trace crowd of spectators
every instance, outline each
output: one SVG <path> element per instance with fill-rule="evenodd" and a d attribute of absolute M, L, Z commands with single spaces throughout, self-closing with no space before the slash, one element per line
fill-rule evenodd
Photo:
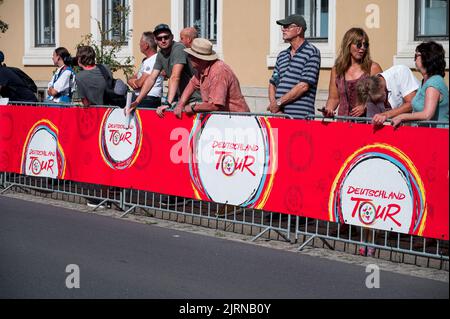
<path fill-rule="evenodd" d="M 395 65 L 383 71 L 378 63 L 371 59 L 369 35 L 361 28 L 351 28 L 344 34 L 338 55 L 330 74 L 328 98 L 325 107 L 319 110 L 326 117 L 371 117 L 374 125 L 384 125 L 390 120 L 395 127 L 407 121 L 431 120 L 436 121 L 448 121 L 448 88 L 444 81 L 446 64 L 444 47 L 435 41 L 424 42 L 417 46 L 414 59 L 417 71 L 422 75 L 422 82 L 418 81 L 410 69 L 403 65 Z M 144 57 L 137 72 L 128 81 L 125 90 L 134 90 L 132 101 L 123 111 L 129 115 L 137 108 L 152 108 L 162 118 L 167 109 L 172 109 L 177 117 L 181 118 L 183 113 L 191 115 L 197 112 L 219 111 L 232 112 L 251 112 L 240 89 L 239 81 L 232 69 L 214 53 L 212 44 L 208 39 L 198 38 L 198 31 L 191 26 L 180 31 L 180 42 L 175 41 L 173 33 L 167 24 L 159 24 L 151 31 L 143 32 L 139 44 L 140 50 Z M 315 116 L 315 102 L 321 62 L 320 51 L 304 37 L 308 26 L 303 16 L 295 14 L 275 22 L 281 26 L 282 38 L 290 46 L 279 53 L 268 86 L 269 103 L 267 110 L 273 113 L 285 114 L 300 118 Z M 108 104 L 106 93 L 113 80 L 113 75 L 107 65 L 97 64 L 95 50 L 89 46 L 79 46 L 75 58 L 71 57 L 67 49 L 60 47 L 53 52 L 52 61 L 57 68 L 48 84 L 44 102 L 49 104 L 70 103 L 77 97 L 84 106 Z M 0 52 L 0 96 L 16 102 L 37 102 L 35 83 L 20 69 L 6 66 L 3 53 Z M 164 79 L 168 81 L 167 93 L 163 94 Z"/>
<path fill-rule="evenodd" d="M 384 70 L 371 58 L 369 35 L 361 28 L 351 28 L 344 35 L 340 45 L 340 49 L 329 79 L 329 93 L 325 107 L 320 110 L 325 117 L 370 117 L 375 126 L 383 126 L 389 119 L 395 127 L 405 122 L 429 120 L 449 122 L 449 90 L 444 80 L 446 64 L 444 47 L 435 41 L 424 42 L 416 47 L 414 60 L 416 69 L 422 76 L 422 82 L 418 81 L 408 66 L 396 65 Z M 174 41 L 174 36 L 168 24 L 158 24 L 153 31 L 144 32 L 139 41 L 140 50 L 144 57 L 137 72 L 126 83 L 134 92 L 131 104 L 125 106 L 124 111 L 127 116 L 139 108 L 148 108 L 156 110 L 157 115 L 163 118 L 166 110 L 171 109 L 179 119 L 183 113 L 190 116 L 198 112 L 222 111 L 227 112 L 250 112 L 237 77 L 229 65 L 220 59 L 209 40 L 198 37 L 197 29 L 190 27 L 180 31 L 180 42 Z M 281 26 L 282 38 L 290 46 L 279 53 L 268 87 L 269 103 L 267 110 L 275 114 L 285 114 L 295 117 L 302 118 L 314 116 L 317 88 L 321 63 L 320 51 L 304 37 L 308 26 L 303 16 L 295 14 L 275 22 Z M 79 46 L 73 59 L 66 48 L 60 47 L 53 52 L 52 61 L 57 68 L 48 84 L 44 103 L 51 104 L 68 103 L 73 102 L 74 92 L 85 107 L 109 103 L 106 92 L 113 81 L 113 76 L 108 66 L 96 63 L 96 53 L 91 46 Z M 0 96 L 15 102 L 37 102 L 37 89 L 33 81 L 20 69 L 6 66 L 3 54 L 0 50 Z M 374 248 L 362 246 L 359 252 L 364 255 L 374 255 Z M 372 233 L 364 229 L 364 239 L 370 243 Z M 163 93 L 163 81 L 168 79 L 168 87 L 165 97 Z M 73 65 L 80 70 L 75 72 Z"/>

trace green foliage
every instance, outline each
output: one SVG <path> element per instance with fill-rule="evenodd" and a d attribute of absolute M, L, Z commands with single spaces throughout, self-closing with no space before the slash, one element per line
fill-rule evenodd
<path fill-rule="evenodd" d="M 96 51 L 96 63 L 108 65 L 112 72 L 115 72 L 121 70 L 127 78 L 133 75 L 133 70 L 134 66 L 132 57 L 128 57 L 121 59 L 118 58 L 118 53 L 120 52 L 121 48 L 130 38 L 132 30 L 124 30 L 125 22 L 129 16 L 130 10 L 130 6 L 119 6 L 114 7 L 112 17 L 113 17 L 111 25 L 109 29 L 104 29 L 106 28 L 101 21 L 97 20 L 97 25 L 100 36 L 100 40 L 98 41 L 94 39 L 92 34 L 90 33 L 83 36 L 81 41 L 76 47 L 87 45 L 90 46 Z M 116 36 L 111 37 L 112 33 Z"/>
<path fill-rule="evenodd" d="M 8 25 L 8 24 L 0 19 L 0 31 L 1 33 L 5 33 L 7 30 L 9 26 Z M 0 6 L 3 2 L 3 0 L 0 0 Z"/>
<path fill-rule="evenodd" d="M 0 21 L 0 31 L 1 33 L 5 33 L 8 28 L 8 24 L 1 20 Z"/>

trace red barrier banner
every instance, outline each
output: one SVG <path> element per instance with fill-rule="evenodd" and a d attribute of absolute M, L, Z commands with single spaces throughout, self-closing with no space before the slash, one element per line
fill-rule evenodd
<path fill-rule="evenodd" d="M 133 117 L 125 117 L 122 109 L 102 108 L 72 108 L 13 106 L 0 106 L 0 172 L 11 172 L 142 190 L 326 220 L 420 236 L 449 240 L 449 130 L 439 128 L 403 127 L 394 130 L 390 125 L 377 130 L 368 124 L 298 120 L 253 116 L 235 116 L 212 114 L 201 114 L 179 120 L 168 112 L 163 120 L 153 111 L 137 111 Z"/>

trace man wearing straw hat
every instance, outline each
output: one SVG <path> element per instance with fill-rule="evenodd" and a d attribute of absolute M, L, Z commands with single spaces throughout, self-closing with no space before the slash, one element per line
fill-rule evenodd
<path fill-rule="evenodd" d="M 201 38 L 195 38 L 192 43 L 191 48 L 183 49 L 189 54 L 192 65 L 197 71 L 186 87 L 174 111 L 175 115 L 181 119 L 183 111 L 190 116 L 198 112 L 218 111 L 231 112 L 250 112 L 249 108 L 241 91 L 239 82 L 236 76 L 229 66 L 219 59 L 216 53 L 212 50 L 213 45 L 209 40 Z M 196 89 L 200 90 L 202 102 L 196 102 L 189 104 L 189 97 L 193 94 Z M 166 106 L 161 106 L 157 111 L 158 115 L 162 117 Z"/>

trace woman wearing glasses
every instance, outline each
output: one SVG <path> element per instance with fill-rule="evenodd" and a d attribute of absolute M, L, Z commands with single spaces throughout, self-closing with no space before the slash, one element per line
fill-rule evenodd
<path fill-rule="evenodd" d="M 333 68 L 331 72 L 329 88 L 329 96 L 325 107 L 322 111 L 325 116 L 330 117 L 334 116 L 335 111 L 339 105 L 338 116 L 345 116 L 358 117 L 365 116 L 366 111 L 364 103 L 358 101 L 356 85 L 362 80 L 370 76 L 383 72 L 379 64 L 371 60 L 369 45 L 369 39 L 367 34 L 362 28 L 352 28 L 345 33 L 342 41 L 340 51 Z"/>
<path fill-rule="evenodd" d="M 442 45 L 433 41 L 422 43 L 416 47 L 415 62 L 416 68 L 421 74 L 423 78 L 422 84 L 412 102 L 412 113 L 405 113 L 398 115 L 392 119 L 393 125 L 397 127 L 403 122 L 408 121 L 428 120 L 437 121 L 444 121 L 448 122 L 449 118 L 449 90 L 444 80 L 446 63 L 445 60 L 445 51 Z"/>

